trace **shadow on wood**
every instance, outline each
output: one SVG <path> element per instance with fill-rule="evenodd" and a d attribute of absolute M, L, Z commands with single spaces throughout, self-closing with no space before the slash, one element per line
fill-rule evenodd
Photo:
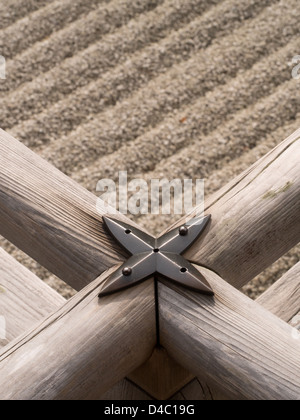
<path fill-rule="evenodd" d="M 194 376 L 172 359 L 170 358 L 165 349 L 156 347 L 150 359 L 133 373 L 127 377 L 139 386 L 151 396 L 156 399 L 161 400 L 165 400 L 170 398 L 184 386 L 193 380 Z"/>

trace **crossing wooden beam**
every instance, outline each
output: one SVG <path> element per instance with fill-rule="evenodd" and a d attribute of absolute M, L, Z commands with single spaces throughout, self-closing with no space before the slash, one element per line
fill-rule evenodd
<path fill-rule="evenodd" d="M 151 281 L 107 299 L 107 308 L 96 300 L 100 285 L 109 273 L 104 274 L 32 331 L 6 348 L 0 359 L 0 397 L 38 399 L 89 398 L 93 396 L 92 385 L 100 375 L 103 380 L 100 391 L 105 392 L 113 384 L 140 365 L 149 357 L 155 344 L 154 295 Z M 217 293 L 214 304 L 205 307 L 199 295 L 176 288 L 168 289 L 164 284 L 160 284 L 160 306 L 163 343 L 171 356 L 196 374 L 202 375 L 209 369 L 207 356 L 214 364 L 207 378 L 225 386 L 232 396 L 242 398 L 257 398 L 259 394 L 269 399 L 277 398 L 279 393 L 289 399 L 299 390 L 299 372 L 295 366 L 295 354 L 300 352 L 297 340 L 290 336 L 292 329 L 254 303 L 248 300 L 209 270 L 204 271 Z M 107 235 L 102 226 L 102 213 L 97 210 L 95 197 L 46 163 L 4 132 L 0 132 L 0 219 L 1 233 L 50 270 L 78 289 L 89 283 L 107 268 L 124 259 L 124 253 Z M 213 215 L 211 227 L 206 234 L 187 255 L 190 260 L 199 262 L 224 275 L 225 280 L 237 287 L 244 284 L 299 241 L 299 180 L 296 176 L 299 131 L 210 200 L 206 210 Z M 267 330 L 271 331 L 277 341 L 270 341 L 271 358 L 264 367 L 260 365 L 263 347 L 269 350 Z M 191 345 L 184 353 L 184 343 L 171 340 L 177 328 Z M 127 322 L 134 324 L 135 316 L 139 339 L 128 342 L 130 336 Z M 101 360 L 108 360 L 119 371 L 108 374 Z M 48 342 L 53 343 L 52 351 L 36 354 L 34 349 L 43 350 Z M 241 368 L 245 387 L 233 378 Z M 186 328 L 182 333 L 175 317 L 175 309 Z M 282 346 L 288 346 L 288 360 L 282 360 Z M 133 357 L 141 339 L 144 343 L 138 357 Z M 290 387 L 284 372 L 293 372 Z M 238 362 L 235 368 L 230 357 L 234 354 Z M 271 379 L 265 370 L 272 368 Z M 220 334 L 213 327 L 213 321 L 220 330 Z M 228 370 L 230 379 L 223 381 Z M 116 345 L 127 334 L 121 346 Z M 116 363 L 117 358 L 127 365 Z M 100 330 L 103 334 L 102 338 L 96 333 Z M 117 349 L 112 352 L 107 351 L 112 347 Z M 86 328 L 82 320 L 88 320 Z M 175 352 L 183 358 L 174 357 Z M 74 333 L 74 324 L 79 336 Z"/>
<path fill-rule="evenodd" d="M 159 306 L 161 333 L 161 342 L 171 356 L 196 375 L 213 382 L 220 386 L 231 398 L 244 399 L 291 400 L 299 398 L 300 386 L 300 368 L 299 364 L 300 340 L 295 340 L 293 333 L 293 328 L 235 289 L 210 270 L 197 267 L 208 278 L 215 292 L 214 298 L 201 295 L 176 286 L 168 282 L 159 284 Z"/>
<path fill-rule="evenodd" d="M 300 262 L 292 268 L 279 280 L 255 301 L 257 303 L 284 321 L 289 323 L 293 328 L 300 330 L 300 289 L 299 276 Z M 230 390 L 226 392 L 221 386 L 214 381 L 208 382 L 197 377 L 193 382 L 182 388 L 174 397 L 174 399 L 181 399 L 227 400 L 230 394 Z M 293 335 L 296 339 L 296 330 Z M 298 339 L 300 342 L 300 331 L 299 333 Z"/>
<path fill-rule="evenodd" d="M 257 302 L 276 315 L 287 322 L 290 322 L 293 318 L 300 310 L 300 262 L 293 267 L 279 280 L 257 299 Z"/>
<path fill-rule="evenodd" d="M 97 207 L 97 197 L 73 181 L 8 134 L 0 129 L 0 234 L 6 238 L 50 271 L 77 290 L 81 289 L 94 280 L 103 272 L 126 258 L 124 252 L 110 237 L 103 228 L 101 208 Z M 119 213 L 118 217 L 125 220 Z"/>
<path fill-rule="evenodd" d="M 63 305 L 66 300 L 62 297 L 31 272 L 19 263 L 2 249 L 0 247 L 0 316 L 4 317 L 5 325 L 5 338 L 0 339 L 0 349 L 19 336 L 33 327 L 45 317 L 53 312 Z"/>
<path fill-rule="evenodd" d="M 12 400 L 98 399 L 100 394 L 105 392 L 149 358 L 156 343 L 155 303 L 153 281 L 149 280 L 136 287 L 110 297 L 106 297 L 99 300 L 98 296 L 102 283 L 113 270 L 109 270 L 93 282 L 35 328 L 7 346 L 0 356 L 0 400 Z"/>
<path fill-rule="evenodd" d="M 299 171 L 300 129 L 268 154 L 206 201 L 205 212 L 212 215 L 211 225 L 205 233 L 184 256 L 195 263 L 212 269 L 231 285 L 240 288 L 259 274 L 292 248 L 300 242 L 300 182 Z M 186 221 L 186 216 L 175 225 L 180 225 Z M 194 217 L 195 211 L 188 218 Z"/>
<path fill-rule="evenodd" d="M 33 328 L 54 312 L 60 309 L 67 302 L 64 298 L 22 265 L 0 247 L 0 314 L 5 320 L 5 338 L 0 338 L 0 350 L 22 335 L 29 332 Z M 104 394 L 100 391 L 96 396 L 97 385 L 95 388 L 95 398 L 98 399 L 114 397 L 114 399 L 148 399 L 149 396 L 127 379 L 123 379 Z"/>

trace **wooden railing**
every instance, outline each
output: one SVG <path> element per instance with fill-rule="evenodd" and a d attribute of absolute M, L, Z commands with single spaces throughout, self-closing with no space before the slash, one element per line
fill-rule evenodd
<path fill-rule="evenodd" d="M 96 209 L 96 198 L 1 130 L 0 135 L 0 233 L 52 272 L 78 290 L 78 294 L 67 302 L 2 251 L 0 259 L 5 274 L 1 283 L 6 292 L 0 295 L 1 308 L 6 311 L 8 342 L 0 356 L 0 399 L 76 399 L 99 398 L 113 386 L 149 359 L 156 344 L 155 296 L 151 279 L 127 291 L 99 300 L 98 293 L 101 285 L 116 265 L 125 260 L 124 252 L 107 236 L 102 224 L 102 216 Z M 203 381 L 208 381 L 210 393 L 238 399 L 298 399 L 300 394 L 300 340 L 295 339 L 295 330 L 288 324 L 300 309 L 299 264 L 254 303 L 237 290 L 270 265 L 300 241 L 299 130 L 262 159 L 208 200 L 205 211 L 212 215 L 212 222 L 205 235 L 185 255 L 207 277 L 215 292 L 215 298 L 208 298 L 161 281 L 158 292 L 161 343 L 172 358 Z M 110 397 L 118 398 L 136 395 L 132 384 L 126 380 L 111 391 Z"/>

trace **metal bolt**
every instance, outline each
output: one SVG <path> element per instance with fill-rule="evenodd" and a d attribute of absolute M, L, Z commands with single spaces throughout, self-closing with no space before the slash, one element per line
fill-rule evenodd
<path fill-rule="evenodd" d="M 180 236 L 186 236 L 188 233 L 188 228 L 186 226 L 182 226 L 179 228 L 179 232 Z"/>
<path fill-rule="evenodd" d="M 132 273 L 132 268 L 128 267 L 125 267 L 122 271 L 123 275 L 127 277 L 131 275 Z"/>

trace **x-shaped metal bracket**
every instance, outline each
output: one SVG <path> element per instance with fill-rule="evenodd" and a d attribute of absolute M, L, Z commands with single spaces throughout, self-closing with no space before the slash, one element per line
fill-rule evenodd
<path fill-rule="evenodd" d="M 158 238 L 153 237 L 128 224 L 107 217 L 103 217 L 104 224 L 110 233 L 132 256 L 104 282 L 99 298 L 133 286 L 153 276 L 162 276 L 173 282 L 203 294 L 210 295 L 214 294 L 209 284 L 202 274 L 189 262 L 181 255 L 185 251 L 197 240 L 204 230 L 210 220 L 211 216 L 193 219 L 185 225 L 175 229 Z"/>

